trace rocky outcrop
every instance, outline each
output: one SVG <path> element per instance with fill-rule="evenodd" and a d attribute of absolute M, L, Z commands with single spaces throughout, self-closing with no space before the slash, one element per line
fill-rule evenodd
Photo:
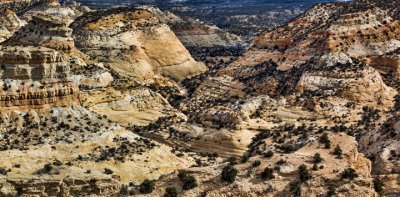
<path fill-rule="evenodd" d="M 98 196 L 114 195 L 119 193 L 121 189 L 120 183 L 116 180 L 112 178 L 108 177 L 100 177 L 102 176 L 91 179 L 93 180 L 91 181 L 79 179 L 69 178 L 61 180 L 36 179 L 30 180 L 23 179 L 7 180 L 3 181 L 6 183 L 0 183 L 2 187 L 0 194 L 5 195 L 32 196 L 42 196 L 49 195 L 47 196 L 68 195 L 72 196 L 81 195 L 100 195 Z"/>
<path fill-rule="evenodd" d="M 349 70 L 345 69 L 339 72 L 323 71 L 319 72 L 315 70 L 304 73 L 297 84 L 297 90 L 301 92 L 309 91 L 310 92 L 319 92 L 322 90 L 326 90 L 325 94 L 333 95 L 338 94 L 342 97 L 346 98 L 351 101 L 364 104 L 375 105 L 384 105 L 389 107 L 394 105 L 394 98 L 397 94 L 396 90 L 386 85 L 378 71 L 372 68 L 365 68 L 361 69 L 357 69 L 357 72 L 353 72 Z"/>
<path fill-rule="evenodd" d="M 254 112 L 236 123 L 240 129 L 254 129 L 264 132 L 282 123 L 311 126 L 313 121 L 321 132 L 327 130 L 345 132 L 356 137 L 360 151 L 368 156 L 372 161 L 372 165 L 366 165 L 369 161 L 364 158 L 355 163 L 369 166 L 373 176 L 383 181 L 385 195 L 396 195 L 399 189 L 394 183 L 398 176 L 396 166 L 398 164 L 396 147 L 398 143 L 394 120 L 398 120 L 398 73 L 398 54 L 400 46 L 398 34 L 399 23 L 393 17 L 392 9 L 382 3 L 370 4 L 358 2 L 353 4 L 318 4 L 302 15 L 275 30 L 262 33 L 253 42 L 254 46 L 240 58 L 217 72 L 220 77 L 230 76 L 241 82 L 245 93 L 261 96 L 268 95 L 277 101 L 271 106 L 259 105 Z M 213 110 L 226 114 L 225 110 L 232 113 L 237 109 L 243 109 L 247 105 L 236 103 L 234 98 L 229 107 L 222 108 L 220 103 L 215 102 L 214 106 L 201 106 L 198 114 L 213 114 L 208 112 Z M 353 187 L 362 192 L 356 195 L 374 195 L 369 181 Z M 301 193 L 306 196 L 316 195 L 319 187 L 310 182 Z M 213 124 L 218 125 L 223 116 L 216 113 Z M 335 188 L 345 192 L 349 186 L 336 184 Z M 271 147 L 270 143 L 254 143 L 266 147 Z M 246 111 L 250 112 L 252 108 L 248 106 Z M 364 174 L 370 177 L 368 170 Z"/>
<path fill-rule="evenodd" d="M 65 195 L 139 195 L 138 186 L 144 179 L 157 180 L 154 196 L 162 196 L 167 186 L 175 185 L 182 196 L 198 196 L 205 192 L 211 196 L 292 196 L 323 196 L 335 193 L 339 196 L 375 196 L 374 179 L 379 178 L 383 181 L 386 195 L 398 194 L 399 155 L 398 150 L 399 101 L 398 23 L 392 9 L 381 6 L 374 8 L 359 3 L 319 4 L 285 25 L 259 35 L 245 55 L 227 65 L 217 64 L 218 69 L 202 74 L 207 69 L 202 63 L 196 62 L 173 32 L 187 45 L 207 46 L 232 44 L 217 29 L 199 22 L 179 18 L 152 8 L 117 8 L 80 14 L 87 11 L 79 9 L 79 4 L 68 1 L 62 6 L 56 1 L 46 1 L 20 13 L 30 23 L 20 28 L 18 23 L 10 23 L 8 30 L 16 31 L 0 49 L 0 174 L 0 196 Z M 182 181 L 172 172 L 186 168 L 197 180 L 195 189 L 182 190 Z M 239 173 L 234 183 L 228 184 L 221 180 L 221 171 L 228 161 Z M 264 170 L 268 167 L 270 176 L 262 178 Z M 240 162 L 228 157 L 242 158 Z M 188 84 L 189 91 L 181 85 Z"/>
<path fill-rule="evenodd" d="M 11 37 L 11 36 L 23 26 L 27 23 L 26 22 L 19 19 L 17 15 L 12 11 L 11 10 L 7 10 L 3 13 L 5 14 L 0 17 L 0 22 L 2 25 L 0 28 L 0 43 Z"/>
<path fill-rule="evenodd" d="M 387 73 L 393 72 L 394 73 L 398 76 L 400 76 L 400 59 L 399 55 L 386 55 L 382 56 L 377 55 L 373 56 L 370 56 L 365 59 L 366 64 L 382 72 Z"/>
<path fill-rule="evenodd" d="M 151 7 L 142 7 L 145 9 L 150 11 L 155 14 L 160 21 L 164 23 L 169 25 L 171 29 L 182 43 L 186 47 L 208 48 L 215 47 L 232 47 L 242 45 L 244 45 L 244 43 L 239 36 L 229 33 L 215 26 L 211 26 L 203 22 L 188 17 L 182 18 L 177 16 L 170 12 L 166 11 L 164 12 L 157 8 Z"/>
<path fill-rule="evenodd" d="M 17 88 L 12 87 L 16 85 L 15 83 L 2 83 L 3 88 L 0 92 L 0 106 L 1 110 L 38 108 L 49 106 L 68 106 L 73 103 L 77 103 L 79 96 L 79 89 L 74 83 L 70 82 L 58 82 L 41 85 L 38 87 L 31 87 L 38 84 L 31 84 L 17 85 Z M 9 87 L 7 86 L 12 86 L 11 87 L 6 89 L 3 87 Z"/>
<path fill-rule="evenodd" d="M 400 189 L 397 183 L 399 178 L 400 168 L 399 169 L 400 161 L 399 153 L 400 141 L 399 135 L 400 133 L 400 124 L 398 114 L 396 111 L 394 117 L 388 120 L 380 126 L 374 127 L 371 132 L 365 132 L 363 136 L 361 136 L 360 141 L 360 150 L 366 153 L 369 158 L 371 158 L 372 164 L 372 175 L 383 182 L 384 186 L 384 194 L 388 196 L 395 196 L 400 193 Z"/>
<path fill-rule="evenodd" d="M 329 36 L 327 45 L 329 50 L 334 53 L 343 53 L 348 55 L 351 57 L 356 57 L 383 54 L 391 52 L 397 49 L 400 43 L 399 42 L 398 32 L 400 31 L 400 27 L 399 22 L 392 19 L 387 13 L 388 12 L 378 8 L 374 8 L 363 12 L 358 12 L 341 15 L 339 19 L 332 23 L 328 31 Z"/>
<path fill-rule="evenodd" d="M 124 186 L 131 182 L 137 184 L 141 183 L 145 179 L 156 179 L 177 169 L 184 168 L 192 163 L 184 158 L 179 158 L 172 154 L 170 148 L 141 137 L 78 105 L 73 105 L 66 107 L 53 107 L 49 109 L 35 109 L 1 112 L 0 117 L 1 124 L 0 131 L 7 139 L 0 142 L 0 154 L 3 159 L 0 162 L 2 168 L 11 169 L 6 175 L 0 177 L 0 195 L 20 195 L 25 196 L 40 195 L 69 195 L 96 194 L 102 196 L 119 194 Z"/>
<path fill-rule="evenodd" d="M 95 59 L 105 62 L 105 66 L 126 77 L 132 77 L 142 81 L 152 80 L 155 75 L 160 75 L 165 77 L 169 77 L 177 81 L 200 74 L 206 70 L 205 66 L 201 63 L 195 61 L 166 24 L 160 23 L 156 16 L 150 11 L 142 9 L 130 9 L 122 8 L 105 11 L 99 11 L 94 13 L 90 13 L 79 18 L 73 23 L 74 35 L 78 48 Z M 112 59 L 107 57 L 113 56 Z"/>
<path fill-rule="evenodd" d="M 228 184 L 221 181 L 221 172 L 224 166 L 230 165 L 226 161 L 221 164 L 206 166 L 194 167 L 184 171 L 194 177 L 198 180 L 198 187 L 188 190 L 179 191 L 183 196 L 198 196 L 206 190 L 208 196 L 234 195 L 232 196 L 258 196 L 262 195 L 275 196 L 291 196 L 295 193 L 300 196 L 323 196 L 332 191 L 339 196 L 375 196 L 376 194 L 373 188 L 372 178 L 369 176 L 370 164 L 368 160 L 361 154 L 357 152 L 357 144 L 354 139 L 345 135 L 331 135 L 332 145 L 341 144 L 345 150 L 343 158 L 336 158 L 330 154 L 328 149 L 318 148 L 318 142 L 312 142 L 308 145 L 291 154 L 275 154 L 268 158 L 261 156 L 253 156 L 248 162 L 235 164 L 233 167 L 239 171 L 234 183 Z M 182 186 L 175 173 L 162 178 L 157 184 L 155 188 L 154 195 L 162 195 L 166 186 L 172 184 Z M 353 180 L 349 180 L 343 181 L 340 176 L 343 171 L 350 167 L 354 168 L 359 177 Z M 312 178 L 302 184 L 299 179 L 299 172 L 298 167 L 303 164 L 304 164 L 309 171 Z M 318 166 L 325 166 L 316 170 L 311 170 L 312 164 L 309 163 L 315 153 L 320 153 L 324 160 Z M 266 180 L 261 178 L 261 174 L 266 167 L 273 169 L 273 178 Z M 274 146 L 266 146 L 266 150 L 273 150 Z M 261 161 L 259 166 L 253 165 L 257 161 Z M 271 143 L 268 138 L 265 143 Z"/>
<path fill-rule="evenodd" d="M 165 98 L 164 98 L 159 94 L 145 87 L 140 87 L 127 91 L 119 91 L 112 88 L 105 88 L 100 91 L 95 90 L 89 93 L 82 94 L 82 104 L 97 113 L 106 116 L 110 119 L 126 127 L 147 125 L 155 121 L 161 117 L 177 115 L 185 119 L 185 116 L 172 107 Z"/>
<path fill-rule="evenodd" d="M 2 66 L 2 70 L 1 79 L 2 77 L 0 96 L 0 105 L 3 111 L 5 109 L 33 108 L 58 105 L 59 106 L 67 106 L 78 101 L 79 90 L 75 83 L 67 80 L 70 68 L 64 57 L 54 50 L 42 47 L 3 47 L 0 53 L 0 63 Z"/>
<path fill-rule="evenodd" d="M 68 77 L 69 73 L 69 65 L 65 62 L 65 58 L 57 52 L 51 49 L 44 48 L 26 47 L 5 47 L 0 53 L 0 63 L 3 68 L 2 79 L 29 80 L 64 80 Z"/>
<path fill-rule="evenodd" d="M 40 3 L 41 0 L 6 0 L 1 2 L 0 3 L 0 9 L 1 13 L 5 13 L 7 10 L 11 10 L 15 12 L 22 12 L 24 11 L 31 6 Z"/>
<path fill-rule="evenodd" d="M 69 28 L 69 26 L 75 13 L 69 8 L 65 8 L 59 7 L 57 8 L 52 8 L 47 11 L 51 13 L 44 13 L 39 11 L 31 13 L 31 19 L 28 24 L 15 33 L 15 34 L 4 43 L 4 45 L 15 46 L 40 46 L 66 52 L 70 52 L 74 47 L 74 42 L 71 36 L 72 34 L 72 29 Z"/>

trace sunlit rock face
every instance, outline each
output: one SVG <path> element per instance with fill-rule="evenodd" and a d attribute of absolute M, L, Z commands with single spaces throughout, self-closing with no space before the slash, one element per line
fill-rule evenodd
<path fill-rule="evenodd" d="M 146 9 L 130 9 L 122 8 L 120 9 L 115 9 L 90 13 L 79 18 L 73 23 L 75 41 L 79 49 L 88 54 L 94 59 L 105 62 L 106 66 L 126 77 L 149 83 L 158 76 L 167 77 L 177 81 L 192 77 L 201 73 L 206 70 L 205 66 L 201 63 L 195 61 L 167 25 L 160 22 L 153 12 Z"/>
<path fill-rule="evenodd" d="M 109 196 L 164 196 L 166 187 L 175 186 L 180 196 L 223 196 L 378 196 L 377 180 L 383 184 L 381 194 L 389 196 L 398 196 L 399 158 L 400 98 L 398 18 L 394 9 L 375 1 L 351 3 L 325 3 L 316 5 L 284 25 L 257 35 L 248 51 L 239 57 L 236 52 L 226 56 L 214 45 L 231 46 L 238 41 L 221 30 L 198 21 L 184 20 L 170 13 L 148 7 L 131 8 L 123 7 L 94 11 L 68 0 L 62 4 L 53 0 L 31 4 L 24 0 L 19 6 L 0 6 L 12 10 L 0 18 L 0 36 L 2 40 L 0 50 L 0 196 L 73 196 L 86 195 Z M 214 65 L 208 61 L 209 72 L 204 64 L 193 59 L 184 45 L 210 48 L 201 59 L 207 60 L 211 56 L 222 63 Z M 238 170 L 233 183 L 224 182 L 221 176 L 224 167 L 230 165 Z M 142 194 L 139 185 L 146 179 L 156 181 L 152 194 Z M 196 187 L 186 190 L 187 174 L 196 179 Z"/>
<path fill-rule="evenodd" d="M 74 47 L 74 42 L 71 36 L 73 30 L 68 27 L 72 20 L 68 17 L 64 16 L 60 10 L 60 13 L 56 15 L 47 15 L 43 13 L 34 13 L 29 23 L 18 31 L 9 39 L 3 44 L 13 46 L 40 46 L 49 48 L 61 51 L 70 52 Z"/>
<path fill-rule="evenodd" d="M 2 64 L 4 68 L 2 79 L 30 80 L 28 79 L 37 80 L 46 80 L 55 79 L 64 80 L 68 77 L 69 73 L 69 66 L 67 62 L 65 62 L 64 57 L 60 55 L 57 51 L 46 48 L 22 47 L 9 47 L 3 50 L 0 54 L 0 64 Z"/>
<path fill-rule="evenodd" d="M 18 16 L 12 11 L 7 9 L 6 11 L 5 9 L 5 14 L 0 17 L 0 22 L 2 25 L 0 28 L 0 43 L 11 37 L 11 36 L 23 26 L 27 23 L 26 22 L 22 20 L 20 20 Z"/>

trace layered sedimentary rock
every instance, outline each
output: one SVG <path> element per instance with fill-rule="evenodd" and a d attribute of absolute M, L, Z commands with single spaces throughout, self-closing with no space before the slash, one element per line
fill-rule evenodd
<path fill-rule="evenodd" d="M 0 53 L 0 63 L 3 68 L 2 79 L 29 80 L 64 80 L 68 77 L 69 73 L 69 66 L 64 57 L 54 50 L 42 47 L 4 47 Z"/>
<path fill-rule="evenodd" d="M 110 10 L 91 12 L 79 17 L 74 7 L 62 6 L 55 1 L 46 2 L 20 14 L 31 21 L 5 42 L 0 51 L 1 78 L 0 87 L 0 185 L 0 195 L 50 196 L 77 195 L 140 195 L 139 184 L 146 179 L 157 180 L 155 190 L 151 195 L 162 196 L 167 186 L 176 186 L 181 196 L 199 196 L 205 193 L 211 196 L 292 196 L 323 196 L 335 194 L 339 196 L 377 196 L 377 183 L 383 181 L 382 194 L 398 196 L 399 158 L 399 116 L 400 96 L 398 25 L 395 11 L 379 4 L 368 5 L 362 2 L 316 5 L 305 13 L 273 31 L 265 32 L 254 40 L 254 46 L 236 61 L 201 75 L 205 70 L 204 65 L 195 61 L 167 25 L 176 23 L 175 30 L 188 45 L 224 44 L 220 38 L 206 40 L 204 36 L 218 34 L 215 29 L 201 27 L 191 21 L 188 28 L 180 26 L 188 24 L 170 14 L 154 9 L 115 8 Z M 197 179 L 197 187 L 187 190 L 183 188 L 185 184 L 174 172 L 184 169 Z M 228 164 L 239 170 L 235 182 L 229 185 L 221 180 L 221 170 Z M 189 84 L 187 91 L 181 84 Z M 241 162 L 229 157 L 241 158 Z"/>
<path fill-rule="evenodd" d="M 43 84 L 38 87 L 32 87 L 38 84 L 28 83 L 22 85 L 17 83 L 6 83 L 1 84 L 3 87 L 2 91 L 0 93 L 0 105 L 2 110 L 7 109 L 17 109 L 38 108 L 57 105 L 58 106 L 68 106 L 72 103 L 78 102 L 78 98 L 79 90 L 75 84 L 71 82 L 57 82 L 53 83 Z M 8 87 L 8 85 L 12 87 L 5 89 L 4 87 Z M 18 88 L 15 88 L 11 86 L 18 86 Z"/>
<path fill-rule="evenodd" d="M 0 24 L 2 24 L 2 26 L 0 28 L 0 43 L 9 38 L 18 30 L 23 26 L 27 23 L 26 22 L 22 20 L 20 20 L 16 14 L 11 10 L 7 10 L 3 13 L 5 14 L 0 17 Z"/>
<path fill-rule="evenodd" d="M 64 57 L 54 50 L 42 47 L 3 47 L 0 53 L 1 77 L 3 80 L 1 84 L 2 89 L 0 95 L 0 102 L 2 107 L 7 109 L 18 108 L 41 107 L 55 105 L 65 106 L 78 101 L 79 90 L 76 84 L 67 80 L 70 68 Z"/>
<path fill-rule="evenodd" d="M 166 24 L 160 23 L 156 16 L 148 10 L 142 9 L 119 8 L 106 11 L 100 11 L 87 14 L 79 18 L 73 23 L 74 35 L 78 48 L 98 61 L 104 62 L 106 66 L 125 77 L 132 77 L 142 81 L 152 81 L 158 75 L 169 77 L 175 80 L 180 80 L 200 74 L 206 70 L 205 66 L 201 63 L 195 61 Z"/>
<path fill-rule="evenodd" d="M 25 10 L 29 7 L 38 3 L 42 1 L 40 0 L 5 0 L 0 2 L 0 11 L 3 13 L 7 11 L 8 10 L 12 10 L 15 12 L 20 12 Z"/>
<path fill-rule="evenodd" d="M 110 119 L 124 126 L 129 127 L 134 125 L 139 126 L 147 125 L 157 120 L 158 118 L 163 117 L 177 115 L 185 120 L 185 116 L 171 106 L 166 99 L 159 94 L 145 87 L 139 87 L 131 90 L 120 91 L 110 88 L 104 88 L 99 91 L 94 91 L 82 95 L 82 104 L 95 112 L 106 116 Z"/>
<path fill-rule="evenodd" d="M 398 76 L 400 76 L 400 59 L 399 55 L 386 55 L 382 56 L 376 55 L 375 56 L 371 56 L 365 59 L 366 64 L 382 72 L 387 73 L 393 72 L 394 73 Z"/>
<path fill-rule="evenodd" d="M 332 23 L 328 30 L 329 37 L 327 45 L 330 51 L 334 53 L 344 53 L 352 57 L 356 57 L 383 54 L 393 51 L 398 48 L 399 42 L 398 32 L 400 31 L 400 26 L 398 21 L 390 17 L 387 12 L 378 8 L 373 8 L 363 12 L 359 12 L 341 15 L 339 19 Z"/>
<path fill-rule="evenodd" d="M 379 127 L 373 130 L 373 132 L 366 132 L 365 135 L 361 137 L 360 142 L 360 149 L 367 154 L 372 161 L 372 174 L 379 179 L 381 179 L 385 185 L 385 194 L 388 196 L 395 196 L 399 193 L 398 182 L 400 170 L 399 165 L 400 167 L 399 151 L 400 144 L 399 131 L 399 118 L 397 114 L 395 117 L 391 119 L 384 123 L 382 127 Z"/>
<path fill-rule="evenodd" d="M 308 120 L 321 127 L 325 125 L 325 130 L 342 131 L 356 136 L 362 151 L 370 158 L 374 155 L 378 157 L 372 161 L 372 175 L 383 179 L 388 195 L 397 194 L 398 188 L 393 183 L 399 173 L 392 167 L 396 165 L 397 151 L 390 144 L 398 144 L 397 135 L 393 126 L 392 116 L 397 117 L 396 107 L 398 103 L 398 63 L 397 56 L 400 45 L 397 33 L 399 26 L 398 21 L 393 19 L 384 6 L 375 7 L 365 4 L 356 4 L 322 4 L 315 6 L 302 15 L 285 25 L 270 32 L 265 32 L 255 39 L 253 48 L 236 61 L 219 71 L 220 76 L 228 75 L 244 84 L 244 90 L 249 93 L 261 95 L 267 94 L 277 99 L 278 107 L 260 107 L 248 120 L 242 119 L 235 124 L 240 125 L 248 124 L 259 129 L 266 129 L 271 128 L 280 122 L 309 125 L 302 120 Z M 237 104 L 222 108 L 218 105 L 211 107 L 204 105 L 200 111 L 211 116 L 214 109 L 227 109 L 231 114 L 235 111 Z M 214 118 L 213 123 L 217 125 L 222 121 Z M 383 130 L 379 135 L 375 132 L 379 130 Z M 282 101 L 282 95 L 287 99 Z M 393 138 L 385 137 L 390 134 Z M 215 117 L 224 117 L 217 114 Z"/>
<path fill-rule="evenodd" d="M 151 116 L 159 117 L 178 113 L 162 96 L 146 87 L 135 88 L 111 68 L 103 66 L 104 62 L 90 61 L 86 62 L 86 55 L 75 48 L 75 42 L 72 38 L 72 29 L 68 27 L 78 14 L 75 4 L 70 7 L 62 6 L 56 1 L 45 1 L 20 14 L 29 20 L 28 24 L 13 34 L 0 49 L 0 78 L 0 131 L 2 138 L 0 145 L 1 154 L 0 169 L 11 169 L 0 178 L 0 195 L 19 196 L 97 195 L 101 196 L 118 195 L 125 189 L 124 185 L 141 183 L 144 179 L 156 179 L 175 170 L 190 166 L 193 162 L 188 158 L 180 158 L 171 153 L 171 148 L 148 139 L 141 137 L 113 122 L 113 120 L 128 128 L 133 121 L 144 125 L 155 120 L 146 117 Z M 156 64 L 159 53 L 176 58 L 180 52 L 187 56 L 183 58 L 183 68 L 178 65 L 177 72 L 182 70 L 184 78 L 191 77 L 186 72 L 191 72 L 192 65 L 196 74 L 196 67 L 205 68 L 202 64 L 195 62 L 190 56 L 183 46 L 177 51 L 169 52 L 167 46 L 163 46 L 147 53 Z M 172 44 L 180 43 L 165 25 L 159 24 L 154 33 L 156 37 L 167 32 L 166 38 L 173 37 Z M 154 70 L 161 79 L 160 72 L 155 65 Z M 165 64 L 160 57 L 160 65 L 170 64 L 169 59 Z M 162 79 L 168 84 L 174 84 L 172 80 Z M 157 40 L 153 42 L 146 47 L 156 46 Z M 137 117 L 122 117 L 136 113 Z M 96 45 L 94 41 L 92 45 L 104 49 L 101 45 Z M 110 46 L 118 48 L 118 42 Z M 138 64 L 138 70 L 146 66 Z M 145 34 L 143 40 L 149 38 Z M 108 49 L 103 53 L 109 53 Z M 106 94 L 110 92 L 116 95 Z"/>
<path fill-rule="evenodd" d="M 120 193 L 123 185 L 132 182 L 139 183 L 146 179 L 155 179 L 174 170 L 190 165 L 190 161 L 176 157 L 170 152 L 170 148 L 138 136 L 114 123 L 78 105 L 71 105 L 67 107 L 53 107 L 49 109 L 29 109 L 25 110 L 1 112 L 0 117 L 1 124 L 0 132 L 8 138 L 0 143 L 2 159 L 0 163 L 3 169 L 11 169 L 6 176 L 0 177 L 1 195 L 23 195 L 28 196 L 37 195 L 42 196 L 96 194 L 101 196 L 116 195 Z"/>
<path fill-rule="evenodd" d="M 177 16 L 172 13 L 167 11 L 163 12 L 157 8 L 151 7 L 142 7 L 145 9 L 149 10 L 156 15 L 159 20 L 164 23 L 169 25 L 171 29 L 179 39 L 185 47 L 203 47 L 207 48 L 216 47 L 231 47 L 240 45 L 244 44 L 240 37 L 227 32 L 215 26 L 211 26 L 201 21 L 190 18 L 182 18 Z"/>
<path fill-rule="evenodd" d="M 386 85 L 378 71 L 372 68 L 366 68 L 358 69 L 356 73 L 345 68 L 340 70 L 340 72 L 323 71 L 319 71 L 315 69 L 312 71 L 305 72 L 297 83 L 297 90 L 303 92 L 307 91 L 312 92 L 320 92 L 325 89 L 325 94 L 337 94 L 352 101 L 365 104 L 393 106 L 394 102 L 394 98 L 398 92 L 393 88 Z M 335 90 L 338 86 L 340 90 Z"/>
<path fill-rule="evenodd" d="M 53 10 L 49 13 L 45 13 L 38 11 L 32 13 L 31 19 L 28 24 L 15 33 L 15 34 L 4 43 L 4 45 L 15 46 L 40 46 L 66 52 L 70 52 L 74 47 L 74 41 L 71 36 L 72 34 L 72 29 L 68 28 L 72 20 L 74 12 L 69 8 L 51 8 L 55 10 Z"/>

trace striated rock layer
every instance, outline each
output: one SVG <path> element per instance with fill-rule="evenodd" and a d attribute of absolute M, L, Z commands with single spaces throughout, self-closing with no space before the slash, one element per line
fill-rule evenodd
<path fill-rule="evenodd" d="M 46 106 L 66 106 L 78 102 L 79 92 L 78 86 L 73 82 L 68 80 L 70 68 L 64 57 L 54 50 L 42 47 L 4 47 L 0 53 L 0 63 L 2 66 L 1 78 L 4 80 L 1 83 L 2 90 L 0 92 L 0 106 L 4 109 L 16 109 L 33 107 L 34 108 Z"/>
<path fill-rule="evenodd" d="M 195 61 L 166 24 L 161 23 L 153 13 L 148 10 L 142 9 L 119 8 L 106 11 L 100 11 L 93 13 L 89 13 L 77 19 L 72 25 L 74 32 L 74 36 L 78 48 L 98 61 L 106 62 L 106 66 L 123 76 L 136 79 L 139 81 L 152 81 L 158 75 L 171 78 L 178 81 L 195 76 L 205 71 L 206 67 L 201 63 Z"/>
<path fill-rule="evenodd" d="M 17 46 L 40 46 L 66 52 L 70 52 L 74 47 L 74 41 L 71 37 L 72 33 L 72 29 L 69 28 L 70 23 L 71 23 L 74 16 L 73 10 L 69 8 L 57 7 L 59 8 L 52 8 L 53 10 L 48 13 L 44 13 L 40 11 L 36 11 L 31 13 L 31 18 L 27 25 L 26 25 L 18 31 L 10 38 L 4 42 L 4 45 Z"/>

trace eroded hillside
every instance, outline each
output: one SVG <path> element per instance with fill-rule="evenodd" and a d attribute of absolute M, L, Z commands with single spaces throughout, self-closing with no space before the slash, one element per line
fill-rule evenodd
<path fill-rule="evenodd" d="M 170 13 L 149 7 L 132 8 L 123 7 L 94 11 L 70 0 L 61 6 L 57 1 L 19 2 L 1 2 L 6 14 L 0 17 L 0 79 L 0 196 L 76 196 L 85 195 L 108 196 L 162 196 L 167 192 L 188 196 L 394 196 L 400 195 L 399 181 L 400 129 L 400 46 L 397 4 L 377 1 L 358 1 L 351 3 L 331 3 L 317 4 L 298 17 L 271 31 L 263 32 L 255 38 L 250 48 L 243 53 L 228 48 L 241 43 L 238 38 L 219 29 L 191 19 L 182 19 Z M 185 46 L 195 47 L 191 51 L 198 61 L 193 58 Z"/>

